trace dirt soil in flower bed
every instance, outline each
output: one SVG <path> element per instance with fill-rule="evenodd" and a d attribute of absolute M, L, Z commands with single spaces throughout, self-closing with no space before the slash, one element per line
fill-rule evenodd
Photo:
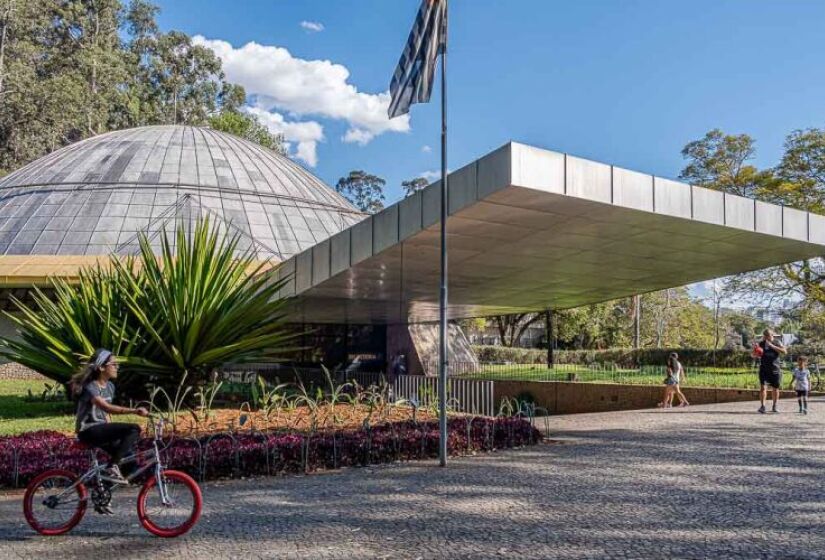
<path fill-rule="evenodd" d="M 312 415 L 308 407 L 300 407 L 292 411 L 271 412 L 268 417 L 263 411 L 251 411 L 235 409 L 215 409 L 205 415 L 186 413 L 179 416 L 174 427 L 174 432 L 184 435 L 199 435 L 229 431 L 241 428 L 240 419 L 246 417 L 242 429 L 308 431 L 312 429 Z M 413 419 L 413 408 L 397 406 L 371 410 L 365 405 L 357 405 L 341 404 L 333 408 L 328 405 L 320 406 L 317 411 L 315 429 L 357 430 L 363 428 L 365 419 L 369 418 L 370 425 L 401 422 Z M 415 418 L 420 422 L 436 420 L 437 416 L 427 410 L 418 409 L 415 413 Z"/>

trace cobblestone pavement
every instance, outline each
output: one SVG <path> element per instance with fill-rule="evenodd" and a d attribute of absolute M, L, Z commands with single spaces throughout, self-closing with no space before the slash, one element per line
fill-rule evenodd
<path fill-rule="evenodd" d="M 825 402 L 813 402 L 810 416 L 796 415 L 795 403 L 786 402 L 780 415 L 757 415 L 753 402 L 676 409 L 568 416 L 550 418 L 552 443 L 529 448 L 453 460 L 446 470 L 429 463 L 401 464 L 300 477 L 281 477 L 204 484 L 205 512 L 199 524 L 189 535 L 172 541 L 151 537 L 138 526 L 134 509 L 135 490 L 115 501 L 117 516 L 103 519 L 91 512 L 69 536 L 51 538 L 36 537 L 23 523 L 19 491 L 0 493 L 0 558 L 193 558 L 215 560 L 222 558 L 623 558 L 825 558 Z"/>

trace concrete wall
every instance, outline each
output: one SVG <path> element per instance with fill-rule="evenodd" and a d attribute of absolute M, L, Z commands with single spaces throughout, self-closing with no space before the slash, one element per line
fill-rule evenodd
<path fill-rule="evenodd" d="M 386 337 L 387 343 L 387 348 L 386 352 L 388 367 L 391 367 L 393 358 L 398 354 L 402 354 L 406 356 L 407 366 L 407 373 L 411 375 L 424 375 L 424 369 L 413 341 L 410 334 L 409 326 L 405 324 L 394 324 L 392 325 L 387 325 Z"/>
<path fill-rule="evenodd" d="M 565 414 L 655 408 L 663 394 L 663 386 L 656 386 L 562 382 L 516 381 L 495 381 L 494 396 L 496 404 L 500 402 L 503 397 L 516 398 L 529 393 L 538 406 L 544 407 L 552 414 Z M 760 394 L 755 390 L 700 388 L 682 388 L 683 392 L 691 404 L 707 404 L 758 400 Z M 795 393 L 791 391 L 782 391 L 781 398 L 795 401 Z"/>
<path fill-rule="evenodd" d="M 439 327 L 437 323 L 415 323 L 407 326 L 412 346 L 411 350 L 415 353 L 421 368 L 420 373 L 410 370 L 410 374 L 437 375 L 438 361 L 438 347 Z M 472 347 L 463 331 L 459 325 L 450 324 L 448 330 L 448 362 L 474 365 L 478 368 L 478 360 Z"/>

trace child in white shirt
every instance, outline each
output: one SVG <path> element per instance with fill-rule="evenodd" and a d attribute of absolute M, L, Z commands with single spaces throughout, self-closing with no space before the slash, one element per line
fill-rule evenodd
<path fill-rule="evenodd" d="M 807 414 L 808 404 L 808 393 L 810 389 L 810 373 L 807 367 L 807 358 L 801 355 L 797 361 L 797 365 L 793 370 L 793 374 L 792 387 L 796 390 L 799 407 L 799 413 Z"/>

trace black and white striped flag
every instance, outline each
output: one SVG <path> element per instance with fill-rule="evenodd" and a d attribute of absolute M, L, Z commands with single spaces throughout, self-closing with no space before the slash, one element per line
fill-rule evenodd
<path fill-rule="evenodd" d="M 427 103 L 431 95 L 438 56 L 446 46 L 446 0 L 422 0 L 421 6 L 390 84 L 391 101 L 388 110 L 389 119 L 408 113 L 410 106 L 415 103 Z"/>

